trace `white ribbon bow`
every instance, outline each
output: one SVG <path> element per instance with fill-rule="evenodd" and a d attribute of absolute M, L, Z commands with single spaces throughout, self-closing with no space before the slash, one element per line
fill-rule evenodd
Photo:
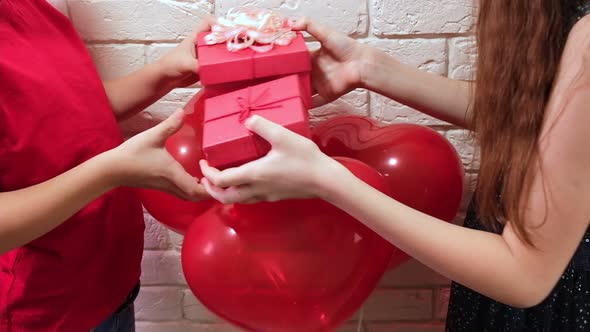
<path fill-rule="evenodd" d="M 233 52 L 249 48 L 257 52 L 267 52 L 273 49 L 274 45 L 285 46 L 290 44 L 296 37 L 296 32 L 292 31 L 287 19 L 270 10 L 258 9 L 231 9 L 224 18 L 219 18 L 216 24 L 212 26 L 212 32 L 205 37 L 205 41 L 207 45 L 213 45 L 226 42 L 228 51 Z"/>

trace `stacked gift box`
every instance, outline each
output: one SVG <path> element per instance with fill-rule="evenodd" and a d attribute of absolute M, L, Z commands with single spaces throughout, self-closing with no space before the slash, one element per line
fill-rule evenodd
<path fill-rule="evenodd" d="M 264 156 L 271 149 L 268 143 L 244 127 L 244 120 L 255 114 L 261 116 L 303 136 L 310 137 L 308 111 L 311 106 L 311 84 L 310 80 L 311 62 L 310 55 L 301 32 L 291 31 L 283 18 L 269 11 L 263 10 L 242 10 L 230 13 L 208 32 L 200 34 L 198 38 L 197 49 L 201 82 L 210 97 L 205 101 L 203 131 L 203 152 L 210 165 L 222 169 L 237 166 Z"/>

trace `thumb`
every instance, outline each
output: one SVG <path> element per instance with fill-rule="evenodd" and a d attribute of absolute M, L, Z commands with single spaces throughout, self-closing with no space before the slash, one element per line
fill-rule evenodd
<path fill-rule="evenodd" d="M 330 34 L 333 30 L 330 28 L 319 24 L 312 20 L 308 17 L 303 17 L 296 20 L 292 23 L 292 28 L 295 30 L 306 31 L 321 43 L 323 44 L 327 42 Z"/>
<path fill-rule="evenodd" d="M 267 141 L 274 147 L 283 144 L 284 141 L 288 140 L 289 136 L 292 132 L 280 125 L 257 115 L 253 115 L 245 122 L 245 126 L 251 131 L 257 134 L 261 137 Z"/>
<path fill-rule="evenodd" d="M 217 22 L 217 21 L 216 17 L 209 15 L 202 19 L 200 23 L 197 26 L 192 32 L 196 39 L 199 33 L 204 32 L 210 31 L 213 25 L 214 26 Z"/>
<path fill-rule="evenodd" d="M 199 64 L 198 60 L 191 55 L 192 56 L 186 57 L 183 61 L 183 68 L 185 68 L 186 72 L 190 72 L 198 75 L 199 73 Z"/>
<path fill-rule="evenodd" d="M 184 110 L 180 109 L 175 112 L 169 117 L 153 128 L 157 141 L 162 144 L 171 136 L 177 132 L 182 127 L 184 116 L 185 115 Z"/>

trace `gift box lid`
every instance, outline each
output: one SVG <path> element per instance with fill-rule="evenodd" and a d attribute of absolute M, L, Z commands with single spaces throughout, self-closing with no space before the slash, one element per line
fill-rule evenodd
<path fill-rule="evenodd" d="M 204 86 L 267 77 L 307 72 L 311 72 L 311 56 L 301 32 L 297 32 L 296 37 L 289 45 L 283 46 L 276 45 L 269 52 L 257 52 L 249 48 L 233 52 L 229 51 L 225 43 L 211 45 L 207 45 L 205 38 L 208 32 L 198 34 L 197 50 L 199 62 L 199 71 L 201 82 Z"/>

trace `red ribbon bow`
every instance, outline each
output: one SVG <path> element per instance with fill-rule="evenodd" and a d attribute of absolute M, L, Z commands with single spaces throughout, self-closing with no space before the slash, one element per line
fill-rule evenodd
<path fill-rule="evenodd" d="M 281 105 L 276 102 L 278 101 L 274 101 L 263 103 L 265 99 L 269 96 L 269 88 L 265 89 L 256 99 L 252 100 L 252 89 L 248 88 L 248 98 L 239 97 L 236 99 L 238 106 L 240 110 L 239 115 L 239 121 L 242 123 L 248 119 L 251 116 L 252 112 L 277 108 Z"/>

